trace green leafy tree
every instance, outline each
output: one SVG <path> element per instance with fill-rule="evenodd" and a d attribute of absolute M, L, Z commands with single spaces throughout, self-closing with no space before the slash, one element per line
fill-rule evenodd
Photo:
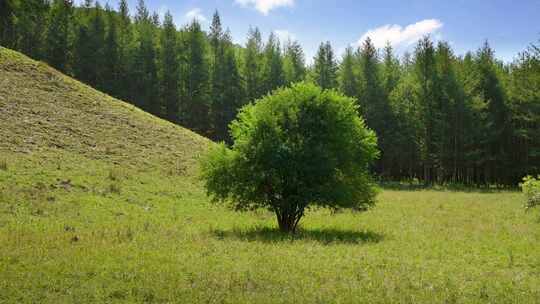
<path fill-rule="evenodd" d="M 292 233 L 296 231 L 299 222 L 308 208 L 317 206 L 335 209 L 348 208 L 364 210 L 374 205 L 375 192 L 367 168 L 377 156 L 376 135 L 367 129 L 358 114 L 353 100 L 334 91 L 324 91 L 312 84 L 299 83 L 289 88 L 278 90 L 255 103 L 244 107 L 238 117 L 231 126 L 234 143 L 231 150 L 222 145 L 216 146 L 202 162 L 203 177 L 207 191 L 217 201 L 228 202 L 234 210 L 249 210 L 264 208 L 275 213 L 281 231 Z"/>

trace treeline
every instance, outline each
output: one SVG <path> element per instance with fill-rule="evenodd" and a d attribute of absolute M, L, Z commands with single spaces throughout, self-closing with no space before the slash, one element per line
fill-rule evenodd
<path fill-rule="evenodd" d="M 132 15 L 125 0 L 120 0 L 116 9 L 88 0 L 78 8 L 70 0 L 2 0 L 0 6 L 0 44 L 44 61 L 90 85 L 121 99 L 128 101 L 153 114 L 187 127 L 215 140 L 229 140 L 227 126 L 241 106 L 277 88 L 301 81 L 313 82 L 324 88 L 338 90 L 356 99 L 368 126 L 378 133 L 381 156 L 373 170 L 384 180 L 418 179 L 426 183 L 459 183 L 471 185 L 515 185 L 524 175 L 540 173 L 540 47 L 533 44 L 508 65 L 495 59 L 494 52 L 486 42 L 478 51 L 456 56 L 447 42 L 434 43 L 427 37 L 418 42 L 413 53 L 398 59 L 390 45 L 379 51 L 368 38 L 358 49 L 348 48 L 342 58 L 338 60 L 329 42 L 322 43 L 312 65 L 307 67 L 302 47 L 295 41 L 281 42 L 271 33 L 265 43 L 258 28 L 249 28 L 246 46 L 235 45 L 228 30 L 223 29 L 219 15 L 215 13 L 208 33 L 196 19 L 178 30 L 169 12 L 162 19 L 155 13 L 151 14 L 141 0 Z"/>

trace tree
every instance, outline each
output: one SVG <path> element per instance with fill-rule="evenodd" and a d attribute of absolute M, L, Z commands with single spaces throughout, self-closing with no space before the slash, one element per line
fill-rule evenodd
<path fill-rule="evenodd" d="M 329 89 L 337 87 L 337 71 L 338 69 L 334 54 L 330 42 L 322 43 L 319 47 L 318 52 L 314 59 L 314 77 L 315 83 L 324 89 Z"/>
<path fill-rule="evenodd" d="M 132 89 L 132 100 L 141 108 L 153 114 L 158 116 L 162 115 L 162 110 L 158 90 L 157 63 L 156 64 L 157 53 L 154 40 L 156 28 L 147 9 L 143 0 L 140 0 L 137 9 L 137 14 L 135 17 L 136 36 L 133 63 L 132 69 L 134 86 Z"/>
<path fill-rule="evenodd" d="M 425 184 L 430 184 L 434 182 L 434 170 L 438 164 L 436 156 L 436 142 L 435 133 L 440 117 L 436 106 L 439 96 L 439 81 L 435 61 L 435 49 L 432 42 L 429 37 L 425 37 L 417 43 L 415 51 L 415 69 L 414 71 L 418 87 L 417 95 L 420 112 L 419 118 L 421 122 L 421 128 L 419 132 L 422 162 L 423 162 L 424 180 Z"/>
<path fill-rule="evenodd" d="M 185 61 L 182 68 L 183 103 L 182 104 L 182 120 L 185 126 L 202 134 L 207 134 L 210 129 L 209 122 L 210 90 L 210 85 L 209 68 L 205 33 L 201 29 L 201 25 L 197 20 L 193 20 L 184 33 L 186 37 L 184 43 Z"/>
<path fill-rule="evenodd" d="M 160 80 L 161 95 L 164 101 L 165 107 L 165 117 L 172 122 L 178 122 L 179 104 L 179 79 L 180 73 L 179 66 L 179 62 L 177 58 L 177 34 L 171 13 L 168 10 L 164 17 L 163 28 L 160 39 Z"/>
<path fill-rule="evenodd" d="M 374 130 L 380 139 L 379 145 L 381 150 L 381 157 L 377 164 L 376 169 L 379 174 L 383 175 L 388 174 L 389 164 L 391 161 L 391 154 L 389 153 L 392 149 L 392 131 L 394 128 L 394 120 L 387 94 L 385 93 L 381 75 L 377 51 L 370 38 L 367 38 L 360 49 L 358 57 L 359 58 L 360 80 L 359 101 L 362 113 L 366 120 L 367 125 Z"/>
<path fill-rule="evenodd" d="M 262 96 L 262 72 L 261 74 L 262 66 L 262 40 L 260 32 L 257 27 L 256 29 L 250 28 L 248 34 L 248 38 L 244 54 L 244 74 L 246 86 L 246 96 L 249 102 Z"/>
<path fill-rule="evenodd" d="M 302 81 L 305 79 L 306 71 L 304 53 L 300 44 L 296 41 L 288 41 L 285 47 L 284 64 L 284 71 L 285 75 L 286 83 L 290 84 Z"/>
<path fill-rule="evenodd" d="M 208 193 L 218 202 L 226 202 L 235 210 L 250 210 L 263 208 L 275 213 L 281 231 L 291 233 L 296 231 L 299 222 L 309 208 L 318 206 L 334 209 L 350 208 L 358 210 L 365 210 L 374 205 L 375 192 L 368 172 L 368 166 L 377 156 L 376 135 L 366 127 L 356 111 L 354 100 L 331 90 L 323 90 L 312 84 L 299 83 L 289 88 L 281 89 L 243 108 L 231 127 L 234 143 L 231 150 L 222 145 L 213 148 L 202 162 L 202 173 Z"/>
<path fill-rule="evenodd" d="M 45 59 L 50 65 L 63 72 L 66 71 L 69 59 L 70 42 L 69 39 L 70 27 L 73 5 L 72 0 L 54 0 L 51 8 L 49 12 L 48 22 L 45 37 Z"/>
<path fill-rule="evenodd" d="M 214 100 L 212 104 L 213 119 L 215 131 L 215 136 L 216 140 L 230 142 L 230 138 L 228 130 L 228 126 L 235 116 L 238 110 L 244 102 L 244 92 L 242 84 L 242 79 L 238 67 L 234 48 L 232 44 L 232 40 L 229 32 L 227 31 L 223 36 L 222 44 L 224 55 L 222 68 L 225 75 L 223 85 L 223 90 L 218 100 Z"/>
<path fill-rule="evenodd" d="M 14 0 L 2 0 L 0 3 L 0 45 L 3 46 L 13 48 L 16 44 L 16 17 L 15 13 L 16 9 Z"/>
<path fill-rule="evenodd" d="M 103 49 L 104 59 L 104 63 L 102 79 L 103 83 L 102 86 L 105 91 L 114 96 L 119 97 L 121 91 L 120 78 L 121 80 L 120 69 L 120 59 L 119 48 L 118 33 L 117 20 L 114 13 L 108 5 L 106 6 L 107 22 L 108 26 Z"/>
<path fill-rule="evenodd" d="M 20 2 L 20 6 L 19 11 L 25 13 L 19 14 L 17 22 L 19 39 L 18 42 L 18 50 L 35 59 L 42 59 L 43 55 L 44 37 L 45 29 L 43 20 L 47 19 L 47 15 L 49 8 L 49 2 L 46 0 L 28 0 Z M 1 12 L 4 9 L 0 9 Z M 4 17 L 0 17 L 1 20 Z"/>
<path fill-rule="evenodd" d="M 271 33 L 267 42 L 264 53 L 263 80 L 264 89 L 263 94 L 268 93 L 284 85 L 285 81 L 283 69 L 283 63 L 280 44 L 274 33 Z"/>
<path fill-rule="evenodd" d="M 355 69 L 355 59 L 352 48 L 348 47 L 345 51 L 339 70 L 339 88 L 341 92 L 347 96 L 357 98 L 358 94 L 358 89 L 359 83 L 357 75 Z"/>

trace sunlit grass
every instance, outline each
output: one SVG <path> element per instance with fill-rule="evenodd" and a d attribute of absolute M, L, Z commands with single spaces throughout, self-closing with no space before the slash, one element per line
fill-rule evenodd
<path fill-rule="evenodd" d="M 113 169 L 99 161 L 78 161 L 65 156 L 60 170 L 53 162 L 42 162 L 43 156 L 3 157 L 9 161 L 9 169 L 0 172 L 0 302 L 94 302 L 98 301 L 153 302 L 300 303 L 327 302 L 486 303 L 536 303 L 540 295 L 540 228 L 536 214 L 523 212 L 520 193 L 514 192 L 475 193 L 435 191 L 402 191 L 382 190 L 377 208 L 362 214 L 346 212 L 335 214 L 322 210 L 310 212 L 303 221 L 301 231 L 294 237 L 277 232 L 274 215 L 264 212 L 237 214 L 210 204 L 194 179 L 165 173 L 162 169 L 143 170 Z M 120 192 L 110 191 L 110 184 L 117 184 Z"/>

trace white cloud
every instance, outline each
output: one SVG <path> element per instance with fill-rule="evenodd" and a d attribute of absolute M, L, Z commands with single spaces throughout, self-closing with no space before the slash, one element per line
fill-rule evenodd
<path fill-rule="evenodd" d="M 207 22 L 208 19 L 202 14 L 202 10 L 199 8 L 195 8 L 189 11 L 185 14 L 185 18 L 190 21 L 195 19 L 199 21 L 204 23 Z"/>
<path fill-rule="evenodd" d="M 235 0 L 235 2 L 243 6 L 252 6 L 266 16 L 272 10 L 281 7 L 291 7 L 295 4 L 295 0 Z"/>
<path fill-rule="evenodd" d="M 289 40 L 294 41 L 296 38 L 296 36 L 287 30 L 275 30 L 274 33 L 280 41 L 280 42 L 284 43 L 288 41 Z"/>
<path fill-rule="evenodd" d="M 369 37 L 372 41 L 375 47 L 380 48 L 385 46 L 388 41 L 391 45 L 395 47 L 411 45 L 426 35 L 436 33 L 439 29 L 443 27 L 443 23 L 436 19 L 426 19 L 403 27 L 399 25 L 386 25 L 373 29 L 368 30 L 360 39 L 357 43 L 359 45 L 365 41 L 365 39 Z"/>

